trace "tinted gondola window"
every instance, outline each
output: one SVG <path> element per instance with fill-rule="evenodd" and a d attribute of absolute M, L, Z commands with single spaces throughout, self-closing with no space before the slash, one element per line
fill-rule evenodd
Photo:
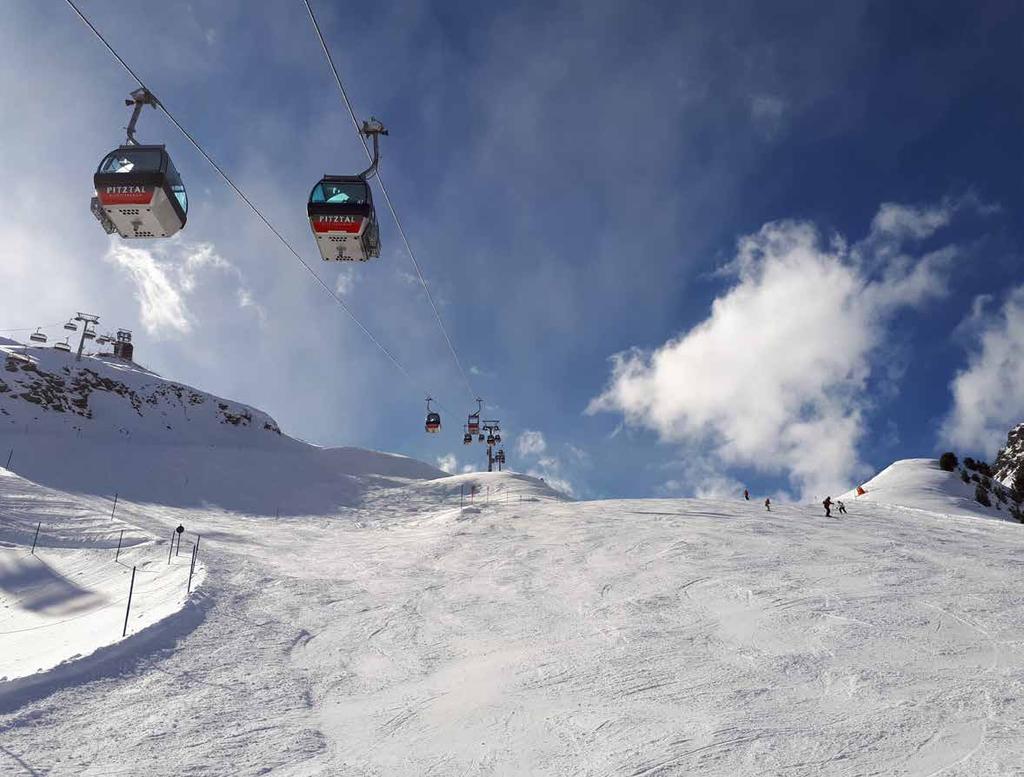
<path fill-rule="evenodd" d="M 98 172 L 103 173 L 118 173 L 151 172 L 159 171 L 161 166 L 162 152 L 158 150 L 119 149 L 107 155 L 101 163 Z"/>
<path fill-rule="evenodd" d="M 365 204 L 367 200 L 366 184 L 361 182 L 339 182 L 321 181 L 314 189 L 309 200 L 314 203 L 349 204 Z"/>
<path fill-rule="evenodd" d="M 183 211 L 187 214 L 188 208 L 187 194 L 180 175 L 177 171 L 169 157 L 168 156 L 167 167 L 167 182 L 178 201 Z"/>

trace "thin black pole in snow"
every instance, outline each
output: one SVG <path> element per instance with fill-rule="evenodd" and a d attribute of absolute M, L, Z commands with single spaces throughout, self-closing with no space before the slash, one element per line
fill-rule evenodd
<path fill-rule="evenodd" d="M 190 570 L 189 579 L 188 577 L 187 593 L 190 593 L 191 587 L 191 583 L 194 571 L 196 559 L 197 550 L 198 546 L 198 540 L 193 547 Z"/>
<path fill-rule="evenodd" d="M 115 498 L 114 496 L 113 506 L 111 514 L 111 520 L 112 518 L 113 520 L 116 509 L 118 500 L 118 494 L 119 493 L 115 492 Z"/>
<path fill-rule="evenodd" d="M 168 560 L 168 564 L 172 563 L 171 562 L 171 554 L 172 556 L 174 546 L 175 530 L 172 530 L 172 533 L 169 548 Z"/>
<path fill-rule="evenodd" d="M 126 613 L 122 637 L 126 636 L 128 622 L 133 591 L 136 567 L 133 566 L 128 600 L 126 609 Z"/>
<path fill-rule="evenodd" d="M 117 561 L 119 554 L 121 548 L 124 530 L 122 529 L 120 532 L 116 555 L 115 556 L 115 561 Z"/>
<path fill-rule="evenodd" d="M 460 486 L 460 509 L 463 507 L 464 493 L 464 484 Z"/>
<path fill-rule="evenodd" d="M 31 554 L 34 555 L 34 552 L 36 545 L 41 524 L 41 520 L 37 525 L 37 527 L 34 538 L 32 546 Z"/>
<path fill-rule="evenodd" d="M 6 469 L 10 469 L 11 460 L 13 456 L 13 447 L 10 451 L 6 466 Z"/>

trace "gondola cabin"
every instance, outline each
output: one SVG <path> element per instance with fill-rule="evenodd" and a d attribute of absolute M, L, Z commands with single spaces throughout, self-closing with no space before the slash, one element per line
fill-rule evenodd
<path fill-rule="evenodd" d="M 125 238 L 162 238 L 172 236 L 184 227 L 187 219 L 188 203 L 186 190 L 179 175 L 163 145 L 127 145 L 110 152 L 101 162 L 94 176 L 95 196 L 92 206 L 94 214 L 108 233 L 116 233 Z"/>
<path fill-rule="evenodd" d="M 369 184 L 364 178 L 357 176 L 326 176 L 312 189 L 307 206 L 307 214 L 323 260 L 354 261 L 366 261 L 380 255 L 379 230 Z"/>
<path fill-rule="evenodd" d="M 441 427 L 441 418 L 439 414 L 435 412 L 429 412 L 426 416 L 425 427 L 426 432 L 431 433 L 436 433 L 440 431 Z"/>
<path fill-rule="evenodd" d="M 477 435 L 480 430 L 479 414 L 473 414 L 468 417 L 467 430 L 470 435 Z"/>

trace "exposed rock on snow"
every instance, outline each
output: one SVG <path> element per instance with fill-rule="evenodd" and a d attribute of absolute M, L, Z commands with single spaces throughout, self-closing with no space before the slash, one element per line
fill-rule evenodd
<path fill-rule="evenodd" d="M 1024 467 L 1024 422 L 1008 432 L 1006 446 L 998 452 L 993 468 L 997 479 L 1008 487 L 1012 486 L 1013 481 L 1018 472 Z"/>
<path fill-rule="evenodd" d="M 0 464 L 11 454 L 13 470 L 32 480 L 62 490 L 107 495 L 180 506 L 208 505 L 263 515 L 332 513 L 354 506 L 372 489 L 392 487 L 412 480 L 442 477 L 446 474 L 435 467 L 403 456 L 351 448 L 325 449 L 283 435 L 276 421 L 261 410 L 165 379 L 137 365 L 113 358 L 85 357 L 82 361 L 52 348 L 28 347 L 7 342 L 0 349 L 3 366 L 0 398 Z"/>

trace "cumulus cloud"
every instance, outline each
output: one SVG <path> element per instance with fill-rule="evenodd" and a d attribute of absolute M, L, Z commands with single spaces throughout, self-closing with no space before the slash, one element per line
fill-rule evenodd
<path fill-rule="evenodd" d="M 898 310 L 918 306 L 945 293 L 954 248 L 946 247 L 915 257 L 906 255 L 904 243 L 929 237 L 946 222 L 955 205 L 918 209 L 883 204 L 866 239 L 851 247 L 838 235 L 826 243 L 812 224 L 792 221 L 774 222 L 739 240 L 735 259 L 726 268 L 733 284 L 713 302 L 708 318 L 652 351 L 633 349 L 613 356 L 610 384 L 589 405 L 587 412 L 621 412 L 628 424 L 655 430 L 662 441 L 691 445 L 699 444 L 725 466 L 747 466 L 763 472 L 785 474 L 805 495 L 839 490 L 863 469 L 857 453 L 866 405 L 865 390 L 872 371 L 872 359 L 886 340 L 886 323 Z"/>
<path fill-rule="evenodd" d="M 438 468 L 449 474 L 453 474 L 457 471 L 458 463 L 456 456 L 450 453 L 445 455 L 437 457 L 436 461 Z"/>
<path fill-rule="evenodd" d="M 1005 435 L 1010 427 L 1024 420 L 1024 395 L 1020 392 L 1024 382 L 1024 285 L 1013 290 L 999 310 L 991 314 L 986 307 L 991 300 L 988 296 L 976 298 L 972 315 L 961 327 L 971 333 L 971 341 L 975 347 L 966 368 L 957 374 L 950 386 L 953 397 L 953 407 L 943 423 L 941 435 L 948 443 L 987 455 L 995 452 L 1005 441 Z"/>
<path fill-rule="evenodd" d="M 520 456 L 524 457 L 531 456 L 538 456 L 544 453 L 548 447 L 544 436 L 542 432 L 533 430 L 524 430 L 519 436 L 517 440 L 517 450 Z"/>

